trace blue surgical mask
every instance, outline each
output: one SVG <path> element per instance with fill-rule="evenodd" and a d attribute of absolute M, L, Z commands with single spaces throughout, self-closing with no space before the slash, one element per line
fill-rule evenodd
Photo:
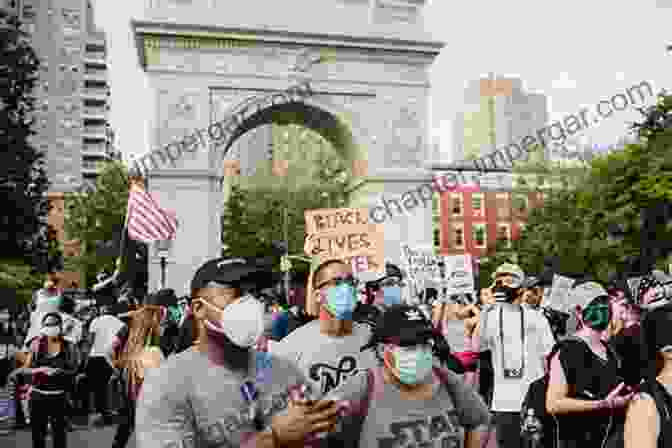
<path fill-rule="evenodd" d="M 352 320 L 352 314 L 356 305 L 357 299 L 357 289 L 352 285 L 346 282 L 342 282 L 335 286 L 331 287 L 326 291 L 324 305 L 331 314 L 338 320 Z"/>
<path fill-rule="evenodd" d="M 383 292 L 384 301 L 385 305 L 390 306 L 401 304 L 402 300 L 402 292 L 401 287 L 397 286 L 388 286 L 382 288 Z"/>
<path fill-rule="evenodd" d="M 433 366 L 433 355 L 431 346 L 420 346 L 416 347 L 400 347 L 395 350 L 394 355 L 396 362 L 396 367 L 399 371 L 399 379 L 401 383 L 408 385 L 413 385 L 422 383 L 431 374 Z"/>

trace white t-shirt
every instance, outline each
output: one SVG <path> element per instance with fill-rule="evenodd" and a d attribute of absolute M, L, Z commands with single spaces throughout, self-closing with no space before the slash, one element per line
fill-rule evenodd
<path fill-rule="evenodd" d="M 112 354 L 114 338 L 125 324 L 119 319 L 112 315 L 103 315 L 94 319 L 91 323 L 89 329 L 89 333 L 95 333 L 94 342 L 91 348 L 89 357 L 104 357 L 109 360 Z"/>
<path fill-rule="evenodd" d="M 491 350 L 494 374 L 494 387 L 492 405 L 492 410 L 500 412 L 520 412 L 525 395 L 530 384 L 544 375 L 544 358 L 551 350 L 555 343 L 550 327 L 547 320 L 540 311 L 522 307 L 524 314 L 524 347 L 522 351 L 524 366 L 521 378 L 505 378 L 502 363 L 502 347 L 499 328 L 499 307 L 505 307 L 504 314 L 506 332 L 505 339 L 511 337 L 519 337 L 520 325 L 517 320 L 520 316 L 515 305 L 503 304 L 497 304 L 484 310 L 480 316 L 480 351 Z M 511 362 L 514 353 L 507 353 L 506 348 L 504 354 L 505 362 Z M 509 368 L 518 368 L 513 365 Z M 520 354 L 514 358 L 520 358 Z M 512 321 L 512 325 L 507 324 Z"/>
<path fill-rule="evenodd" d="M 280 341 L 269 348 L 271 353 L 287 360 L 296 365 L 309 382 L 312 390 L 316 393 L 314 399 L 318 399 L 341 385 L 360 370 L 378 366 L 373 350 L 360 351 L 361 347 L 367 344 L 371 334 L 368 326 L 354 323 L 351 335 L 340 337 L 334 337 L 322 334 L 320 330 L 320 320 L 315 320 L 303 326 L 298 328 Z"/>

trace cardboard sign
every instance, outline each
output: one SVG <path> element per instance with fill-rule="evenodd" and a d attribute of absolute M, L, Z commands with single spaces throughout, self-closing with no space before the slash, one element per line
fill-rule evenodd
<path fill-rule="evenodd" d="M 553 277 L 551 292 L 548 299 L 548 303 L 545 303 L 544 305 L 556 310 L 564 312 L 568 312 L 572 306 L 569 302 L 569 293 L 575 281 L 574 279 L 555 274 Z"/>
<path fill-rule="evenodd" d="M 468 294 L 475 295 L 475 284 L 473 270 L 472 258 L 470 254 L 445 256 L 443 258 L 445 269 L 445 277 L 442 282 L 442 286 L 446 289 L 446 294 L 451 295 Z"/>
<path fill-rule="evenodd" d="M 341 209 L 326 209 L 310 210 L 305 212 L 306 226 L 306 237 L 304 247 L 305 253 L 312 257 L 317 257 L 321 260 L 336 259 L 342 259 L 351 264 L 355 272 L 369 271 L 384 272 L 384 239 L 383 226 L 379 224 L 373 224 L 368 221 L 368 210 L 364 208 L 343 208 Z"/>

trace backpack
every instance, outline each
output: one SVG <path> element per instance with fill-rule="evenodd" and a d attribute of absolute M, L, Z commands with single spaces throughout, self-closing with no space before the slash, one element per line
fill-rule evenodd
<path fill-rule="evenodd" d="M 546 395 L 548 387 L 550 373 L 546 373 L 545 375 L 531 383 L 527 391 L 521 407 L 521 438 L 525 447 L 545 446 L 554 447 L 557 428 L 555 418 L 546 411 Z M 564 346 L 566 341 L 579 341 L 585 343 L 581 338 L 574 336 L 570 336 L 559 341 L 555 344 L 547 358 L 549 363 Z M 607 345 L 607 349 L 610 355 L 615 358 L 620 367 L 620 359 L 610 346 Z M 622 434 L 622 427 L 620 431 Z"/>
<path fill-rule="evenodd" d="M 362 415 L 364 418 L 368 415 L 368 411 L 374 394 L 374 389 L 378 387 L 379 381 L 377 376 L 373 369 L 367 369 L 367 393 L 365 398 L 362 404 Z M 447 373 L 445 369 L 436 366 L 432 368 L 435 375 L 436 375 L 444 386 L 449 384 L 450 380 Z"/>

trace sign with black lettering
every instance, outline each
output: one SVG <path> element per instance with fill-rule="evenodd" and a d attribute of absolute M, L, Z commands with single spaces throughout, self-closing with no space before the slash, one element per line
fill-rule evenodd
<path fill-rule="evenodd" d="M 364 208 L 342 208 L 340 209 L 322 209 L 305 211 L 306 229 L 306 236 L 304 250 L 307 255 L 324 260 L 341 258 L 351 263 L 355 272 L 368 271 L 382 272 L 384 265 L 383 248 L 384 242 L 383 225 L 370 223 L 368 219 L 368 210 Z"/>

